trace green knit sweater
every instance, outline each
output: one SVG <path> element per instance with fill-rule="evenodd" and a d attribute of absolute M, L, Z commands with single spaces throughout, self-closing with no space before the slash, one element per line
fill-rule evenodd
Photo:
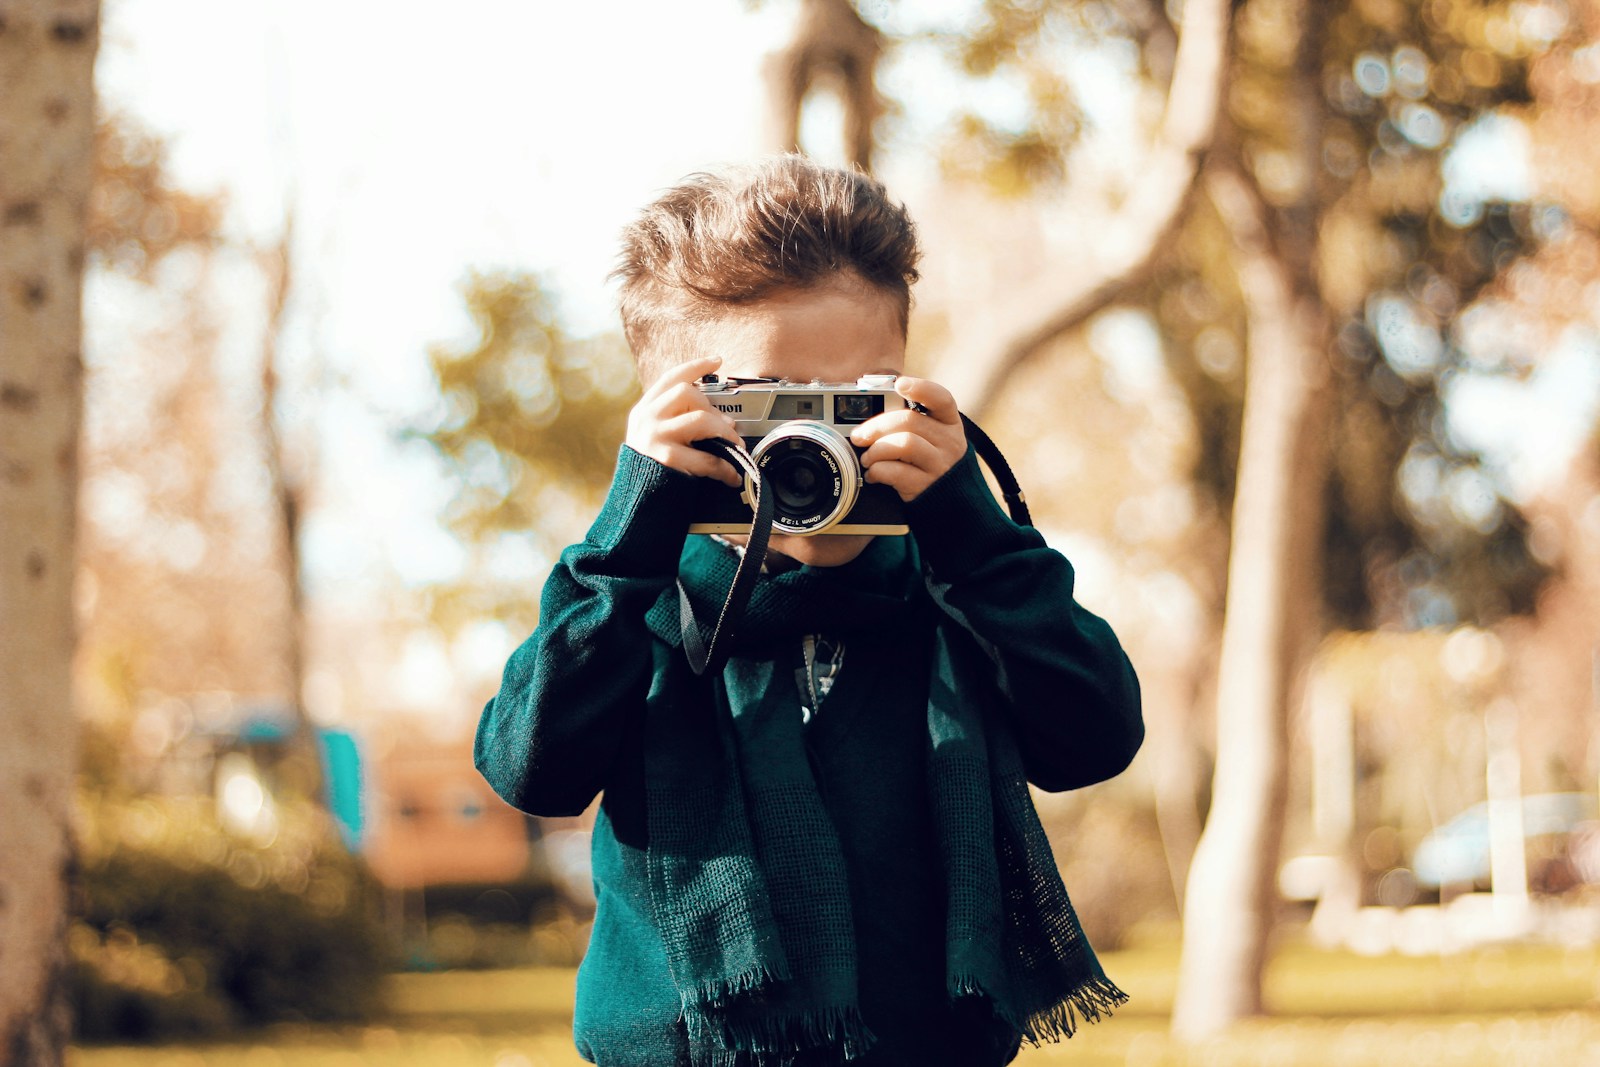
<path fill-rule="evenodd" d="M 803 636 L 821 632 L 849 651 L 827 699 L 803 731 L 806 755 L 844 856 L 855 936 L 862 1016 L 877 1039 L 860 1063 L 869 1067 L 939 1063 L 978 1067 L 1007 1063 L 1018 1049 L 1017 1035 L 971 998 L 951 1004 L 946 993 L 943 885 L 926 781 L 927 693 L 933 626 L 956 624 L 968 629 L 986 650 L 1030 781 L 1049 792 L 1088 785 L 1121 772 L 1144 737 L 1136 677 L 1109 626 L 1073 600 L 1073 569 L 1030 528 L 1014 525 L 995 502 L 972 454 L 907 507 L 912 538 L 880 538 L 852 564 L 784 573 L 771 617 L 751 620 L 755 632 L 791 634 L 778 648 L 739 653 L 793 658 L 785 679 L 803 669 Z M 643 720 L 646 695 L 660 680 L 665 657 L 678 656 L 676 578 L 710 619 L 725 588 L 732 550 L 707 538 L 686 536 L 698 483 L 624 448 L 610 495 L 585 541 L 566 550 L 543 590 L 540 627 L 510 658 L 499 694 L 486 706 L 477 735 L 476 764 L 503 799 L 532 815 L 576 815 L 603 791 L 594 837 L 596 920 L 578 982 L 574 1037 L 584 1058 L 601 1065 L 672 1066 L 688 1063 L 686 1037 L 648 891 Z"/>

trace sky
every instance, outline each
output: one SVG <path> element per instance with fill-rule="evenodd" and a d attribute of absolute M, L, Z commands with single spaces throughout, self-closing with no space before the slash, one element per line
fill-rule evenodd
<path fill-rule="evenodd" d="M 200 189 L 225 188 L 235 208 L 229 222 L 247 233 L 271 235 L 292 198 L 308 245 L 323 262 L 330 297 L 342 303 L 333 341 L 340 346 L 414 345 L 416 321 L 438 321 L 465 263 L 510 263 L 569 278 L 569 308 L 580 327 L 596 327 L 607 314 L 600 291 L 622 220 L 655 190 L 705 163 L 747 155 L 759 147 L 757 62 L 783 28 L 775 18 L 747 14 L 738 0 L 677 0 L 672 4 L 599 5 L 458 0 L 443 18 L 397 19 L 395 8 L 350 0 L 286 0 L 264 5 L 209 4 L 195 0 L 112 0 L 99 72 L 102 97 L 172 136 L 170 163 L 177 180 Z M 382 287 L 361 284 L 372 272 L 383 275 Z"/>
<path fill-rule="evenodd" d="M 752 14 L 740 0 L 602 4 L 460 0 L 447 9 L 414 7 L 428 18 L 395 17 L 403 9 L 356 0 L 287 0 L 251 5 L 184 0 L 109 0 L 97 77 L 103 106 L 130 113 L 168 141 L 170 175 L 183 188 L 227 196 L 227 228 L 239 241 L 272 242 L 291 204 L 295 214 L 296 278 L 284 343 L 287 362 L 304 364 L 312 350 L 349 389 L 322 403 L 323 479 L 331 502 L 359 497 L 359 517 L 334 504 L 307 524 L 310 580 L 348 581 L 379 559 L 410 584 L 446 577 L 459 562 L 458 548 L 433 519 L 451 490 L 421 456 L 397 453 L 393 430 L 417 418 L 432 390 L 425 349 L 466 330 L 460 284 L 470 269 L 504 267 L 537 271 L 559 295 L 566 324 L 579 335 L 613 328 L 612 292 L 606 281 L 622 224 L 658 191 L 693 170 L 762 151 L 759 62 L 788 29 L 782 3 Z M 256 297 L 242 287 L 233 296 L 244 306 Z M 241 306 L 238 319 L 248 321 L 259 310 Z"/>

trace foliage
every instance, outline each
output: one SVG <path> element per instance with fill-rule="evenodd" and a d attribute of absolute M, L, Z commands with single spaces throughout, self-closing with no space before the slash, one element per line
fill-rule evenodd
<path fill-rule="evenodd" d="M 209 248 L 218 245 L 224 202 L 217 196 L 200 196 L 175 188 L 165 170 L 166 144 L 124 113 L 101 114 L 96 124 L 94 147 L 94 172 L 87 227 L 89 244 L 102 266 L 144 282 L 152 281 L 154 266 L 169 253 L 181 247 Z"/>
<path fill-rule="evenodd" d="M 1030 0 L 983 0 L 978 24 L 967 32 L 944 36 L 945 47 L 960 71 L 973 79 L 1014 81 L 1021 99 L 1020 113 L 1000 118 L 968 107 L 955 116 L 941 159 L 945 172 L 959 179 L 978 179 L 1003 196 L 1021 196 L 1043 187 L 1059 186 L 1068 179 L 1071 154 L 1092 126 L 1069 76 L 1071 54 L 1095 39 L 1133 44 L 1143 39 L 1146 27 L 1128 16 L 1140 5 L 1097 3 L 1041 3 Z M 1166 17 L 1152 4 L 1161 26 Z"/>
<path fill-rule="evenodd" d="M 442 395 L 437 419 L 419 433 L 453 469 L 458 490 L 446 519 L 466 544 L 484 554 L 506 538 L 531 538 L 537 548 L 550 553 L 580 535 L 610 480 L 629 409 L 637 395 L 637 378 L 625 345 L 618 335 L 572 338 L 562 326 L 556 300 L 533 275 L 521 272 L 474 272 L 461 287 L 473 332 L 465 342 L 435 344 L 428 353 Z M 480 568 L 463 583 L 436 591 L 435 612 L 447 626 L 452 618 L 505 618 L 516 603 L 528 600 L 522 582 L 509 589 Z"/>
<path fill-rule="evenodd" d="M 440 385 L 445 415 L 425 436 L 463 475 L 466 487 L 451 516 L 462 533 L 474 537 L 507 530 L 525 530 L 538 524 L 537 491 L 552 484 L 583 498 L 595 499 L 609 481 L 636 386 L 631 363 L 619 338 L 573 339 L 561 326 L 555 300 L 531 274 L 509 273 L 472 273 L 462 290 L 476 335 L 464 346 L 441 344 L 431 347 L 429 358 Z"/>
<path fill-rule="evenodd" d="M 1505 114 L 1529 102 L 1529 61 L 1550 46 L 1575 45 L 1576 27 L 1530 16 L 1508 1 L 1466 5 L 1419 0 L 1318 5 L 1318 18 L 1303 25 L 1287 0 L 1255 0 L 1237 5 L 1227 104 L 1228 132 L 1217 151 L 1236 155 L 1277 215 L 1274 226 L 1286 241 L 1311 234 L 1318 292 L 1335 329 L 1330 361 L 1338 392 L 1325 537 L 1324 590 L 1331 621 L 1338 625 L 1485 623 L 1528 608 L 1545 573 L 1526 547 L 1526 523 L 1480 457 L 1461 447 L 1450 433 L 1442 399 L 1452 379 L 1464 373 L 1522 374 L 1538 353 L 1519 352 L 1507 366 L 1466 350 L 1462 323 L 1477 301 L 1551 237 L 1552 205 L 1479 199 L 1446 183 L 1444 161 L 1451 148 L 1485 116 Z M 1131 299 L 1156 317 L 1175 376 L 1189 395 L 1204 446 L 1194 474 L 1225 514 L 1232 491 L 1242 394 L 1243 308 L 1224 232 L 1199 198 L 1181 232 Z M 1063 70 L 1075 51 L 1093 47 L 1117 56 L 1135 47 L 1147 75 L 1171 55 L 1173 28 L 1157 2 L 985 0 L 976 31 L 947 38 L 952 66 L 977 74 L 1009 73 L 1029 85 L 1041 81 L 1040 69 Z M 966 113 L 951 119 L 950 148 L 995 188 L 1057 188 L 1066 174 L 1062 154 L 1082 136 L 1080 111 L 1069 100 L 1028 90 L 1024 121 L 998 122 Z M 1301 77 L 1313 79 L 1319 107 L 1309 115 L 1287 106 Z M 1300 164 L 1302 140 L 1313 137 L 1320 166 L 1310 174 Z M 1047 141 L 1057 159 L 1046 166 L 1030 159 Z"/>
<path fill-rule="evenodd" d="M 1320 297 L 1333 315 L 1336 343 L 1332 357 L 1339 395 L 1326 548 L 1328 603 L 1337 621 L 1347 624 L 1399 621 L 1419 625 L 1494 621 L 1507 613 L 1527 611 L 1543 574 L 1526 549 L 1521 517 L 1506 502 L 1482 511 L 1451 495 L 1451 486 L 1489 487 L 1493 477 L 1452 439 L 1444 414 L 1443 393 L 1449 379 L 1482 361 L 1465 347 L 1461 322 L 1481 295 L 1541 242 L 1538 204 L 1477 201 L 1445 182 L 1445 156 L 1479 118 L 1527 101 L 1528 57 L 1542 45 L 1514 30 L 1509 4 L 1455 5 L 1428 3 L 1369 5 L 1351 3 L 1331 14 L 1313 61 L 1322 85 L 1320 173 L 1305 176 L 1319 205 Z M 1281 110 L 1271 106 L 1286 66 L 1255 42 L 1270 30 L 1243 31 L 1233 115 L 1258 180 L 1270 197 L 1283 182 L 1270 178 L 1286 133 Z M 1438 487 L 1431 493 L 1406 492 L 1405 467 L 1434 462 Z"/>
<path fill-rule="evenodd" d="M 207 797 L 113 799 L 102 793 L 80 795 L 78 829 L 80 862 L 76 914 L 69 936 L 72 990 L 80 1038 L 97 1040 L 203 1034 L 285 1020 L 360 1019 L 375 1008 L 388 955 L 378 922 L 375 885 L 358 860 L 345 853 L 323 817 L 309 803 L 279 804 L 277 835 L 269 841 L 249 841 L 223 830 Z"/>

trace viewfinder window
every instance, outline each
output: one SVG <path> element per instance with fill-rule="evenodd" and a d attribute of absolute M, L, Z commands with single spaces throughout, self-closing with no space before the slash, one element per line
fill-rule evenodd
<path fill-rule="evenodd" d="M 834 422 L 840 424 L 850 424 L 863 423 L 884 411 L 884 397 L 880 394 L 835 394 Z"/>

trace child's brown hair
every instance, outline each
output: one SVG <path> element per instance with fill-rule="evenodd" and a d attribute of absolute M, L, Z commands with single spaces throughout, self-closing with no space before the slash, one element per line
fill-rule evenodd
<path fill-rule="evenodd" d="M 729 307 L 747 304 L 786 290 L 801 289 L 840 278 L 862 282 L 895 300 L 902 332 L 906 329 L 920 251 L 914 226 L 904 206 L 891 201 L 882 184 L 864 173 L 824 165 L 790 153 L 719 171 L 693 174 L 655 200 L 624 230 L 621 255 L 613 276 L 621 280 L 619 304 L 625 335 L 646 384 L 667 367 L 697 355 L 695 331 Z"/>

